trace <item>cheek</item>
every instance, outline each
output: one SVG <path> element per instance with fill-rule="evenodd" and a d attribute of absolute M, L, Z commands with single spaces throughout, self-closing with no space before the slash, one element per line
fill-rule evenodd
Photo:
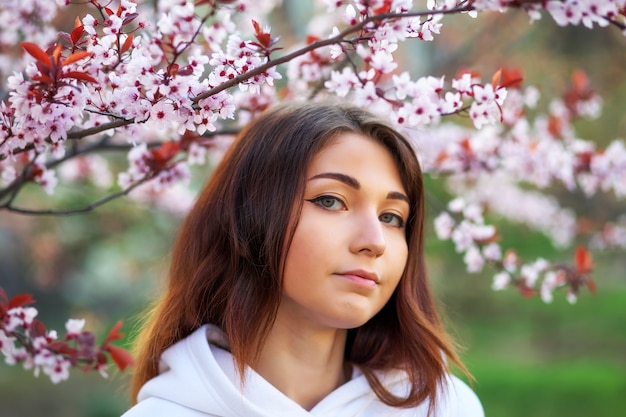
<path fill-rule="evenodd" d="M 322 246 L 320 243 L 317 235 L 319 231 L 312 227 L 309 227 L 306 221 L 301 221 L 296 227 L 294 234 L 289 247 L 286 251 L 284 273 L 284 285 L 287 287 L 298 283 L 302 279 L 296 279 L 293 277 L 301 277 L 312 269 L 319 263 L 319 259 L 324 257 L 319 253 Z"/>

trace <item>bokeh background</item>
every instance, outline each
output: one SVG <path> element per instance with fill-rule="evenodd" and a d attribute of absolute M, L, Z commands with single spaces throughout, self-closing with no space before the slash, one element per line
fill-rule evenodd
<path fill-rule="evenodd" d="M 594 296 L 584 290 L 575 305 L 568 304 L 559 292 L 549 306 L 537 298 L 525 299 L 514 291 L 492 292 L 490 271 L 475 275 L 468 274 L 450 242 L 440 242 L 430 229 L 427 238 L 427 252 L 430 275 L 450 328 L 464 348 L 462 357 L 475 378 L 473 387 L 482 401 L 488 416 L 527 417 L 596 417 L 621 415 L 626 409 L 626 255 L 623 250 L 594 253 L 598 291 Z M 0 212 L 0 284 L 8 294 L 31 293 L 36 298 L 40 316 L 50 328 L 62 330 L 67 317 L 87 318 L 87 327 L 102 339 L 114 323 L 123 317 L 125 333 L 132 333 L 138 314 L 159 292 L 167 265 L 168 253 L 181 217 L 122 198 L 87 214 L 67 217 L 32 217 Z M 504 15 L 493 13 L 471 20 L 468 16 L 445 18 L 442 34 L 433 43 L 407 42 L 400 58 L 417 75 L 445 75 L 450 79 L 461 67 L 479 71 L 486 77 L 502 66 L 522 68 L 527 84 L 536 85 L 545 97 L 564 92 L 574 69 L 584 70 L 605 102 L 602 118 L 577 124 L 579 135 L 603 145 L 618 137 L 626 138 L 626 40 L 618 29 L 559 28 L 547 17 L 529 26 L 527 14 L 512 11 Z M 128 375 L 113 372 L 108 379 L 74 370 L 70 380 L 53 386 L 45 376 L 36 378 L 29 372 L 0 363 L 0 417 L 60 416 L 107 417 L 120 415 L 128 406 L 127 390 Z M 504 247 L 516 247 L 524 257 L 572 260 L 575 245 L 564 250 L 554 248 L 546 236 L 511 223 L 490 219 L 500 226 Z M 566 205 L 593 224 L 625 212 L 626 206 L 611 195 L 599 194 L 591 200 L 557 187 L 551 190 Z M 285 44 L 303 39 L 309 13 L 307 2 L 287 1 L 272 17 L 273 33 L 280 33 Z M 77 187 L 58 187 L 53 201 L 33 188 L 22 201 L 36 207 L 76 206 L 96 199 L 96 192 L 89 182 Z M 432 218 L 449 198 L 443 179 L 428 177 L 429 207 Z M 209 165 L 196 172 L 193 187 L 198 188 L 212 169 Z"/>

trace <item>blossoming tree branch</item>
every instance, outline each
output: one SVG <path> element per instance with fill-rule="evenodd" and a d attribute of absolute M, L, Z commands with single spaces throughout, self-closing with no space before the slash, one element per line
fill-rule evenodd
<path fill-rule="evenodd" d="M 208 156 L 218 155 L 246 122 L 276 101 L 334 99 L 364 106 L 393 123 L 414 142 L 426 173 L 445 178 L 454 197 L 434 220 L 438 238 L 451 240 L 471 273 L 493 268 L 493 289 L 516 288 L 525 296 L 539 295 L 547 303 L 560 288 L 573 303 L 582 287 L 594 291 L 592 255 L 585 245 L 577 247 L 570 263 L 522 259 L 513 248 L 501 248 L 498 228 L 486 221 L 485 214 L 505 217 L 544 232 L 557 246 L 568 247 L 576 236 L 576 217 L 570 209 L 561 206 L 544 190 L 554 184 L 582 190 L 590 199 L 598 192 L 613 193 L 618 200 L 626 197 L 626 148 L 620 139 L 601 149 L 575 134 L 574 121 L 599 116 L 602 102 L 582 71 L 571 75 L 571 88 L 551 100 L 547 113 L 536 112 L 539 89 L 524 84 L 521 69 L 495 68 L 490 75 L 461 70 L 451 81 L 437 75 L 414 76 L 397 61 L 401 42 L 436 42 L 447 15 L 463 15 L 468 19 L 521 8 L 531 21 L 547 18 L 559 26 L 582 25 L 590 29 L 610 26 L 626 35 L 626 0 L 430 0 L 414 5 L 411 0 L 316 0 L 319 17 L 313 17 L 309 35 L 303 44 L 288 44 L 268 26 L 267 15 L 282 3 L 278 0 L 177 0 L 173 1 L 87 0 L 0 0 L 0 98 L 0 210 L 17 215 L 67 215 L 87 212 L 120 197 L 149 201 L 183 213 L 186 207 L 175 206 L 191 174 L 190 166 L 207 163 Z M 91 333 L 82 330 L 83 322 L 69 319 L 64 340 L 35 319 L 37 313 L 28 294 L 9 297 L 0 290 L 0 349 L 9 364 L 21 363 L 26 369 L 43 370 L 55 383 L 66 378 L 72 365 L 104 372 L 109 355 L 121 369 L 133 362 L 125 351 L 110 343 L 119 338 L 119 323 L 100 346 Z M 52 200 L 59 180 L 68 185 L 87 180 L 101 188 L 101 197 L 87 205 L 58 209 L 24 206 L 20 196 L 27 187 L 42 187 Z M 591 239 L 596 248 L 626 247 L 626 219 L 604 224 Z M 127 170 L 113 173 L 107 155 L 127 154 Z M 58 16 L 76 16 L 72 30 L 58 31 Z M 542 212 L 541 216 L 528 215 L 531 207 Z"/>

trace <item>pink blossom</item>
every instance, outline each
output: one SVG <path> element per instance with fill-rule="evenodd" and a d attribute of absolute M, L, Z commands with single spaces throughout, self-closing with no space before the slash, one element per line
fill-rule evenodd
<path fill-rule="evenodd" d="M 577 296 L 573 291 L 569 290 L 568 290 L 566 294 L 566 298 L 569 303 L 571 304 L 575 304 L 577 301 Z"/>
<path fill-rule="evenodd" d="M 390 73 L 396 69 L 398 65 L 394 60 L 393 56 L 388 52 L 383 50 L 379 50 L 370 56 L 370 61 L 369 61 L 373 68 L 384 74 Z"/>
<path fill-rule="evenodd" d="M 507 272 L 512 273 L 516 271 L 519 265 L 519 259 L 516 253 L 511 251 L 505 253 L 505 255 L 503 259 L 503 266 L 504 268 Z"/>
<path fill-rule="evenodd" d="M 461 253 L 466 251 L 474 245 L 473 229 L 474 229 L 473 225 L 467 221 L 463 220 L 458 225 L 451 234 L 451 238 L 455 245 L 456 252 Z"/>
<path fill-rule="evenodd" d="M 343 4 L 343 0 L 323 0 L 324 4 L 326 4 L 327 8 L 327 12 L 332 12 L 342 5 Z"/>
<path fill-rule="evenodd" d="M 376 87 L 372 81 L 368 81 L 362 86 L 355 85 L 355 87 L 354 94 L 354 100 L 358 105 L 366 107 L 376 103 L 379 99 Z"/>
<path fill-rule="evenodd" d="M 38 312 L 35 308 L 31 307 L 16 307 L 11 309 L 6 313 L 8 318 L 8 323 L 5 323 L 5 329 L 8 331 L 12 331 L 19 327 L 23 327 L 27 328 L 31 326 L 33 319 L 37 316 Z"/>
<path fill-rule="evenodd" d="M 44 366 L 42 366 L 44 373 L 49 376 L 51 381 L 55 384 L 65 380 L 69 378 L 69 370 L 71 366 L 70 361 L 64 358 L 57 355 Z"/>
<path fill-rule="evenodd" d="M 446 240 L 450 238 L 454 227 L 456 222 L 454 220 L 447 212 L 443 212 L 438 215 L 434 221 L 435 231 L 439 239 Z"/>
<path fill-rule="evenodd" d="M 481 103 L 475 102 L 472 103 L 469 113 L 472 120 L 476 129 L 481 129 L 484 125 L 495 124 L 500 120 L 501 115 L 501 111 L 496 102 L 494 101 Z"/>
<path fill-rule="evenodd" d="M 150 117 L 149 121 L 154 128 L 158 130 L 168 129 L 176 119 L 176 114 L 173 107 L 171 103 L 166 102 L 165 100 L 161 100 L 153 105 L 150 111 Z"/>
<path fill-rule="evenodd" d="M 103 31 L 105 35 L 113 35 L 117 36 L 120 32 L 123 20 L 121 16 L 118 17 L 116 14 L 111 14 L 104 22 L 103 27 Z"/>
<path fill-rule="evenodd" d="M 551 303 L 553 300 L 553 293 L 556 288 L 563 285 L 562 273 L 558 271 L 547 271 L 545 276 L 540 288 L 540 296 L 542 300 L 546 303 Z"/>
<path fill-rule="evenodd" d="M 69 335 L 77 335 L 81 332 L 83 328 L 85 323 L 85 319 L 70 319 L 66 322 L 65 327 L 68 334 Z"/>
<path fill-rule="evenodd" d="M 482 251 L 483 255 L 487 260 L 492 261 L 498 261 L 502 259 L 502 253 L 500 245 L 496 243 L 491 243 L 483 247 Z"/>
<path fill-rule="evenodd" d="M 480 251 L 477 247 L 472 245 L 466 251 L 463 259 L 467 267 L 467 272 L 473 273 L 480 272 L 483 268 L 485 261 Z"/>
<path fill-rule="evenodd" d="M 5 165 L 5 166 L 0 165 L 0 179 L 4 184 L 8 184 L 14 181 L 17 177 L 17 171 L 14 166 L 9 165 Z"/>
<path fill-rule="evenodd" d="M 502 271 L 494 275 L 493 279 L 492 288 L 495 291 L 499 291 L 505 289 L 511 282 L 511 277 L 508 272 Z"/>
<path fill-rule="evenodd" d="M 346 8 L 343 19 L 346 24 L 351 25 L 356 25 L 358 21 L 357 20 L 357 14 L 356 10 L 352 4 L 349 4 Z"/>
<path fill-rule="evenodd" d="M 457 197 L 449 202 L 448 204 L 448 208 L 451 212 L 455 213 L 459 213 L 463 211 L 466 207 L 466 203 L 464 199 L 460 197 Z"/>

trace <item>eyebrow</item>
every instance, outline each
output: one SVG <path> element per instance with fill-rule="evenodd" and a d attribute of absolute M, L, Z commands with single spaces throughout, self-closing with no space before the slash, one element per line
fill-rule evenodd
<path fill-rule="evenodd" d="M 308 179 L 308 181 L 316 179 L 325 178 L 336 180 L 345 184 L 356 190 L 360 190 L 361 186 L 360 182 L 355 178 L 351 176 L 345 174 L 333 172 L 327 172 L 315 175 Z M 405 202 L 410 205 L 409 198 L 403 193 L 397 191 L 393 191 L 388 193 L 386 197 L 387 199 L 400 200 Z"/>

